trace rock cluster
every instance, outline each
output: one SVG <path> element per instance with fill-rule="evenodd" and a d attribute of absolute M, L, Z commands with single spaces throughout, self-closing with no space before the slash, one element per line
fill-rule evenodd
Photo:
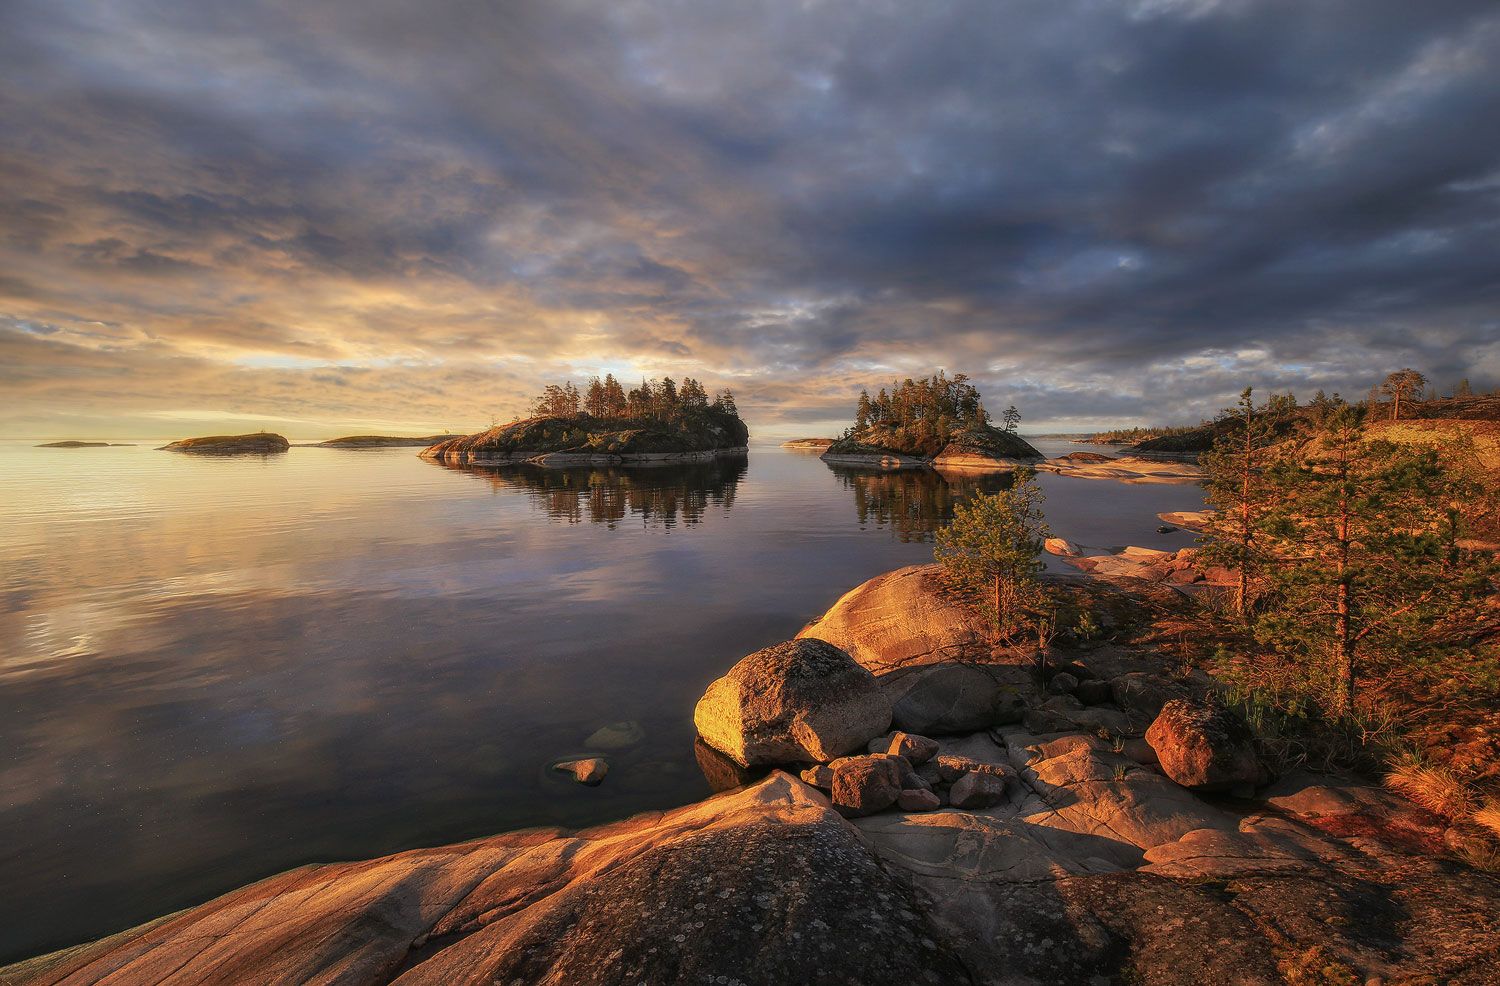
<path fill-rule="evenodd" d="M 1236 580 L 1233 573 L 1221 567 L 1203 564 L 1198 548 L 1183 548 L 1174 552 L 1135 546 L 1126 547 L 1117 552 L 1100 551 L 1081 547 L 1054 539 L 1046 544 L 1046 550 L 1061 557 L 1070 564 L 1094 576 L 1105 578 L 1137 578 L 1183 588 L 1230 585 Z"/>

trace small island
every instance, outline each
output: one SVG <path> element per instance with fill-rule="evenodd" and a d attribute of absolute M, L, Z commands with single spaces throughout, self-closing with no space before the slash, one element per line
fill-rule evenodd
<path fill-rule="evenodd" d="M 115 443 L 91 441 L 67 440 L 36 445 L 37 448 L 63 448 L 67 449 L 78 448 L 117 447 L 128 447 L 128 443 Z"/>
<path fill-rule="evenodd" d="M 873 400 L 864 390 L 860 393 L 853 427 L 829 446 L 821 458 L 830 464 L 885 469 L 935 468 L 974 471 L 1007 471 L 1018 465 L 1040 461 L 1045 457 L 1015 432 L 1020 416 L 1013 406 L 1003 416 L 1004 428 L 994 428 L 976 390 L 961 373 L 950 379 L 941 371 L 932 377 L 895 384 L 889 392 L 883 388 Z"/>
<path fill-rule="evenodd" d="M 782 448 L 797 450 L 814 450 L 818 451 L 825 450 L 837 440 L 829 438 L 800 438 L 786 441 L 781 444 Z"/>
<path fill-rule="evenodd" d="M 289 450 L 290 444 L 286 438 L 277 434 L 261 432 L 252 434 L 228 436 L 209 436 L 179 440 L 157 449 L 178 452 L 205 455 L 262 455 L 284 453 Z"/>
<path fill-rule="evenodd" d="M 611 373 L 602 380 L 594 377 L 583 393 L 571 384 L 548 386 L 532 405 L 532 416 L 470 435 L 449 438 L 422 451 L 421 457 L 451 465 L 499 465 L 524 463 L 553 468 L 606 465 L 660 465 L 704 461 L 723 456 L 744 454 L 748 447 L 748 432 L 727 389 L 710 401 L 700 381 L 685 377 L 680 387 L 669 377 L 647 381 L 627 392 Z"/>
<path fill-rule="evenodd" d="M 450 433 L 420 437 L 387 436 L 371 435 L 348 436 L 310 444 L 309 447 L 352 449 L 367 449 L 413 447 L 425 448 L 446 440 L 456 437 Z"/>

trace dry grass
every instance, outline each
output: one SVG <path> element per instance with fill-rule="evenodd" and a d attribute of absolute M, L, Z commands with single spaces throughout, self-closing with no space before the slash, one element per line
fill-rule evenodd
<path fill-rule="evenodd" d="M 1450 819 L 1462 819 L 1474 813 L 1476 805 L 1473 793 L 1453 772 L 1445 768 L 1425 765 L 1414 759 L 1406 759 L 1396 764 L 1384 777 L 1385 786 L 1403 795 L 1419 806 Z"/>
<path fill-rule="evenodd" d="M 1497 839 L 1500 839 L 1500 800 L 1491 798 L 1487 801 L 1484 807 L 1474 812 L 1472 821 L 1489 832 Z"/>
<path fill-rule="evenodd" d="M 1322 946 L 1314 946 L 1278 962 L 1279 970 L 1289 986 L 1360 986 L 1364 978 Z"/>

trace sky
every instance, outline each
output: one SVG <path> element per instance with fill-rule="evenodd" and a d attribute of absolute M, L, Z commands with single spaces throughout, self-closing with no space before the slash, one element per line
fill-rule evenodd
<path fill-rule="evenodd" d="M 731 390 L 757 438 L 828 433 L 848 423 L 859 388 L 943 369 L 972 376 L 993 410 L 1017 404 L 1027 433 L 1202 419 L 1245 387 L 1361 395 L 1389 370 L 1415 366 L 1445 392 L 1464 376 L 1484 390 L 1500 384 L 1500 7 L 1490 0 L 1023 0 L 969 2 L 537 0 L 7 0 L 0 4 L 0 437 L 163 437 L 263 428 L 306 439 L 353 432 L 469 431 L 519 415 L 542 384 L 594 375 L 694 377 Z"/>

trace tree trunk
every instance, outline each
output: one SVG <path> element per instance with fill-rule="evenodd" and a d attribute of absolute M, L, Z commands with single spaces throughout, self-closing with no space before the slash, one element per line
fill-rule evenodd
<path fill-rule="evenodd" d="M 1338 533 L 1336 624 L 1336 641 L 1337 649 L 1335 710 L 1342 716 L 1351 715 L 1354 710 L 1355 684 L 1355 643 L 1351 628 L 1349 557 L 1351 548 L 1350 535 L 1350 510 L 1347 491 L 1340 494 Z"/>
<path fill-rule="evenodd" d="M 997 642 L 1005 639 L 1007 615 L 1002 608 L 1002 582 L 1001 575 L 997 572 L 994 576 L 994 604 L 996 616 Z"/>

